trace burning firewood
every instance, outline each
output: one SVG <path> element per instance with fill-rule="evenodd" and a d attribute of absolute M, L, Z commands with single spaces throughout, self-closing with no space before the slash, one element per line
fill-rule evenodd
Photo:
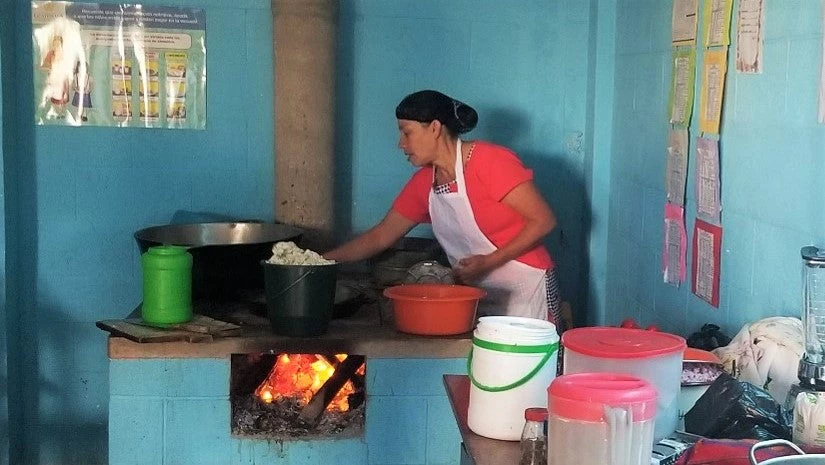
<path fill-rule="evenodd" d="M 364 357 L 351 355 L 341 362 L 332 375 L 315 394 L 299 415 L 299 421 L 308 424 L 316 424 L 327 406 L 350 378 L 359 370 L 364 363 Z"/>

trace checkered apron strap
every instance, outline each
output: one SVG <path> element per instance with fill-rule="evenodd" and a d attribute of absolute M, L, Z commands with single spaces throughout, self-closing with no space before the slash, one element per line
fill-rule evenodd
<path fill-rule="evenodd" d="M 557 326 L 557 330 L 560 332 L 564 329 L 562 328 L 561 309 L 561 302 L 556 268 L 548 269 L 545 275 L 546 289 L 546 297 L 548 312 L 548 320 Z"/>

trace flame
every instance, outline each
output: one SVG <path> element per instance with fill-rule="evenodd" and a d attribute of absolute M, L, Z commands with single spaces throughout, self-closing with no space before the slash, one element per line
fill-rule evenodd
<path fill-rule="evenodd" d="M 268 376 L 255 390 L 255 394 L 265 403 L 270 403 L 288 397 L 297 398 L 300 405 L 306 405 L 323 385 L 335 372 L 335 367 L 319 354 L 280 354 L 277 358 L 275 365 Z M 351 381 L 347 381 L 326 408 L 327 411 L 339 411 L 344 412 L 349 410 L 348 396 L 356 391 Z M 335 357 L 340 363 L 347 358 L 347 354 L 336 354 Z M 366 366 L 362 364 L 356 372 L 360 375 L 364 375 Z"/>

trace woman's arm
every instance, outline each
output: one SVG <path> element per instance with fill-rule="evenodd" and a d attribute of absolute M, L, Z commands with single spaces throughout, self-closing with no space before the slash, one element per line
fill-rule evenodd
<path fill-rule="evenodd" d="M 357 261 L 371 257 L 385 250 L 411 230 L 417 224 L 391 208 L 382 221 L 367 231 L 346 243 L 334 249 L 323 254 L 324 258 L 344 262 Z"/>
<path fill-rule="evenodd" d="M 491 254 L 466 257 L 460 261 L 455 271 L 462 280 L 467 282 L 482 276 L 509 261 L 515 259 L 534 247 L 557 225 L 556 217 L 531 180 L 520 184 L 514 188 L 502 199 L 503 203 L 512 208 L 521 215 L 525 222 L 524 227 L 511 241 Z"/>

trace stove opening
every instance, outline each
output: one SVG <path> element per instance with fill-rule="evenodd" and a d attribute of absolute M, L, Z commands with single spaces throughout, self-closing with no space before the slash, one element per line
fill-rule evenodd
<path fill-rule="evenodd" d="M 232 354 L 231 359 L 231 381 L 230 390 L 232 419 L 231 426 L 233 436 L 275 439 L 321 439 L 353 437 L 363 435 L 365 411 L 365 356 L 338 354 L 280 354 Z"/>

